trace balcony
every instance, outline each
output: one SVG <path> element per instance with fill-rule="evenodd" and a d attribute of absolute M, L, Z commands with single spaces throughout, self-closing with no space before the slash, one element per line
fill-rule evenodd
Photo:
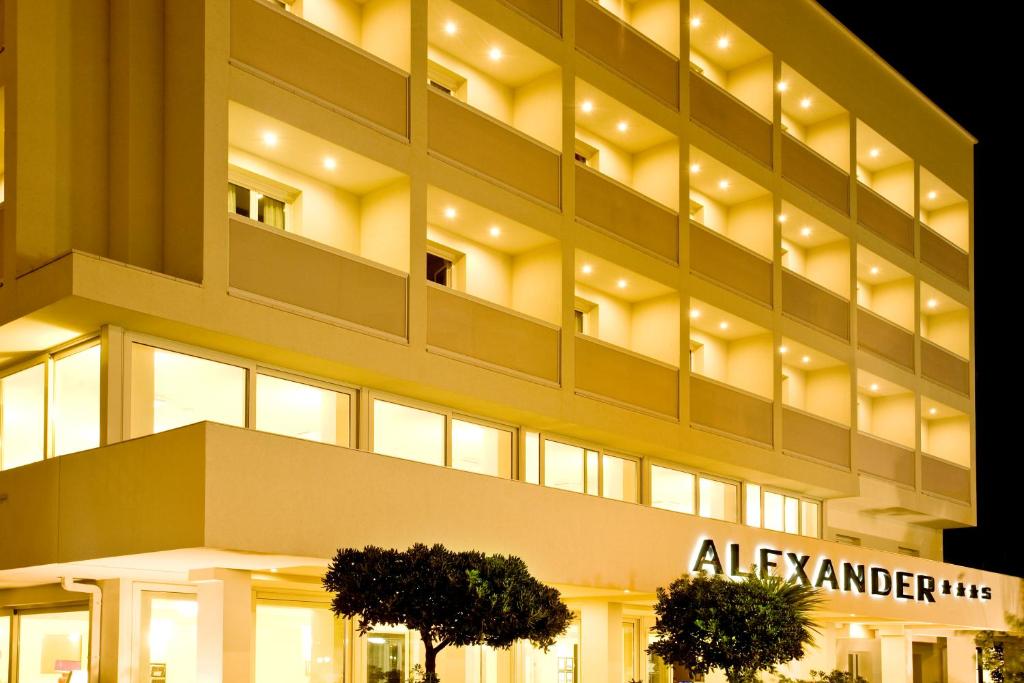
<path fill-rule="evenodd" d="M 909 254 L 914 254 L 914 221 L 912 215 L 908 214 L 873 190 L 862 183 L 857 184 L 857 219 L 858 223 Z"/>
<path fill-rule="evenodd" d="M 970 367 L 968 361 L 922 338 L 921 343 L 921 375 L 928 379 L 948 387 L 964 395 L 970 395 Z"/>
<path fill-rule="evenodd" d="M 920 257 L 923 262 L 965 289 L 970 286 L 969 262 L 970 238 L 970 206 L 965 198 L 925 168 L 920 168 Z"/>
<path fill-rule="evenodd" d="M 445 94 L 430 90 L 428 94 L 428 143 L 431 153 L 468 170 L 482 175 L 540 202 L 555 207 L 560 206 L 560 154 L 553 149 Z"/>
<path fill-rule="evenodd" d="M 861 432 L 856 437 L 857 460 L 860 472 L 865 473 L 909 487 L 915 487 L 915 451 L 910 448 Z"/>
<path fill-rule="evenodd" d="M 910 274 L 862 246 L 858 246 L 856 260 L 857 273 L 858 335 L 858 346 L 871 351 L 891 361 L 910 369 L 914 368 L 914 340 L 916 295 L 914 279 Z"/>
<path fill-rule="evenodd" d="M 689 230 L 690 244 L 690 270 L 769 307 L 772 305 L 772 262 L 748 249 L 727 239 L 697 223 L 691 221 Z"/>
<path fill-rule="evenodd" d="M 693 426 L 710 430 L 771 447 L 773 441 L 773 406 L 772 401 L 748 392 L 742 391 L 708 378 L 690 375 L 690 421 Z"/>
<path fill-rule="evenodd" d="M 556 326 L 512 311 L 433 283 L 428 283 L 427 298 L 427 348 L 439 349 L 519 374 L 557 384 L 560 378 L 559 367 L 560 329 Z"/>
<path fill-rule="evenodd" d="M 626 22 L 600 6 L 592 0 L 576 0 L 576 41 L 577 49 L 610 68 L 663 102 L 674 108 L 679 107 L 679 63 L 678 58 Z"/>
<path fill-rule="evenodd" d="M 689 82 L 690 106 L 690 116 L 693 121 L 701 125 L 763 164 L 770 167 L 772 163 L 772 123 L 729 93 L 701 75 L 691 71 Z"/>
<path fill-rule="evenodd" d="M 920 282 L 921 334 L 921 370 L 924 377 L 965 395 L 970 395 L 970 312 L 968 308 L 929 284 Z"/>
<path fill-rule="evenodd" d="M 858 337 L 858 348 L 866 349 L 903 367 L 913 370 L 914 366 L 914 337 L 913 333 L 892 323 L 862 307 L 858 307 L 857 315 Z"/>
<path fill-rule="evenodd" d="M 305 240 L 248 219 L 231 217 L 230 222 L 229 286 L 274 302 L 279 302 L 394 337 L 405 338 L 407 334 L 407 275 L 383 266 L 376 265 L 362 258 Z"/>
<path fill-rule="evenodd" d="M 231 59 L 270 77 L 292 85 L 329 104 L 345 111 L 364 122 L 404 138 L 408 138 L 408 104 L 409 78 L 406 73 L 347 42 L 270 4 L 256 0 L 232 0 L 230 11 L 231 44 L 230 51 Z"/>
<path fill-rule="evenodd" d="M 783 407 L 782 446 L 784 451 L 815 459 L 825 463 L 846 469 L 850 469 L 850 430 L 847 426 L 789 407 Z"/>
<path fill-rule="evenodd" d="M 844 215 L 849 215 L 849 177 L 846 172 L 789 134 L 784 132 L 781 144 L 782 176 L 820 199 Z"/>
<path fill-rule="evenodd" d="M 555 33 L 561 36 L 561 0 L 503 0 L 508 4 Z"/>
<path fill-rule="evenodd" d="M 849 302 L 811 281 L 787 270 L 782 271 L 782 303 L 783 313 L 812 326 L 845 340 L 849 340 L 850 310 Z"/>
<path fill-rule="evenodd" d="M 575 384 L 577 392 L 607 399 L 629 406 L 639 408 L 659 415 L 676 419 L 679 411 L 679 369 L 670 365 L 577 333 L 575 340 Z"/>
<path fill-rule="evenodd" d="M 961 249 L 923 223 L 920 226 L 920 259 L 924 263 L 962 287 L 969 288 L 970 284 L 969 265 L 969 256 L 967 252 Z"/>
<path fill-rule="evenodd" d="M 969 505 L 972 497 L 971 470 L 926 454 L 922 454 L 921 477 L 921 486 L 923 491 L 958 501 Z"/>

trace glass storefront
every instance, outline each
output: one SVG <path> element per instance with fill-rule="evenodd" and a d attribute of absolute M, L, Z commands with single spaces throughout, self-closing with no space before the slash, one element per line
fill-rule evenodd
<path fill-rule="evenodd" d="M 168 683 L 194 683 L 197 679 L 197 602 L 193 595 L 143 591 L 141 595 L 141 620 L 142 627 L 140 672 L 144 681 L 155 680 Z"/>
<path fill-rule="evenodd" d="M 87 609 L 62 611 L 28 611 L 19 613 L 17 681 L 21 683 L 85 683 L 88 679 L 88 655 L 89 613 Z"/>
<path fill-rule="evenodd" d="M 324 604 L 265 600 L 258 600 L 256 607 L 255 644 L 255 683 L 342 683 L 344 676 L 345 621 L 336 618 L 328 606 Z"/>

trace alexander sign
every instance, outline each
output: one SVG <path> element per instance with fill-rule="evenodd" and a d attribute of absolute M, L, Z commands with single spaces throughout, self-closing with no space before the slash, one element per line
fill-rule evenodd
<path fill-rule="evenodd" d="M 974 600 L 991 600 L 992 592 L 990 587 L 919 573 L 891 569 L 881 566 L 843 561 L 837 562 L 826 556 L 813 556 L 760 544 L 746 555 L 738 542 L 724 545 L 724 556 L 712 539 L 705 538 L 696 545 L 691 572 L 710 572 L 740 578 L 750 575 L 751 568 L 762 573 L 776 573 L 803 584 L 845 593 L 867 594 L 873 597 L 933 603 L 938 599 L 953 597 Z"/>

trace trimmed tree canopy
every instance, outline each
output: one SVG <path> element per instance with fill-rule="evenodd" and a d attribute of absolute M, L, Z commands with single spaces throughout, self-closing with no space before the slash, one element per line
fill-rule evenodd
<path fill-rule="evenodd" d="M 788 582 L 780 577 L 753 572 L 745 581 L 737 581 L 718 575 L 700 574 L 679 578 L 666 589 L 658 588 L 654 632 L 659 638 L 648 650 L 671 664 L 684 665 L 694 673 L 705 674 L 713 668 L 723 669 L 730 683 L 744 683 L 754 680 L 759 671 L 772 671 L 778 665 L 804 656 L 804 646 L 812 643 L 815 629 L 809 613 L 821 602 L 814 588 L 800 584 Z"/>
<path fill-rule="evenodd" d="M 530 575 L 524 562 L 519 557 L 485 554 L 476 551 L 456 552 L 439 545 L 417 544 L 405 551 L 368 546 L 363 549 L 347 548 L 337 552 L 323 580 L 326 589 L 335 593 L 331 606 L 336 616 L 359 617 L 358 628 L 363 634 L 380 625 L 402 625 L 419 632 L 424 645 L 426 681 L 436 681 L 436 654 L 448 645 L 463 646 L 482 644 L 497 648 L 507 648 L 519 639 L 526 639 L 543 648 L 549 647 L 568 626 L 572 617 L 556 589 L 546 586 Z"/>

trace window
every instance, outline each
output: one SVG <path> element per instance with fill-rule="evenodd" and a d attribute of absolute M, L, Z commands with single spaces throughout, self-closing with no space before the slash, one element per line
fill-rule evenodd
<path fill-rule="evenodd" d="M 576 332 L 590 336 L 596 336 L 598 332 L 598 307 L 596 303 L 583 299 L 579 297 L 575 297 L 574 308 L 574 315 Z"/>
<path fill-rule="evenodd" d="M 43 460 L 45 452 L 45 392 L 46 370 L 45 364 L 40 363 L 0 378 L 0 446 L 0 469 L 8 469 Z"/>
<path fill-rule="evenodd" d="M 761 527 L 772 530 L 814 537 L 820 537 L 820 504 L 816 501 L 802 499 L 796 496 L 772 491 L 762 491 L 761 487 L 755 484 L 745 484 L 745 523 L 749 526 Z"/>
<path fill-rule="evenodd" d="M 622 621 L 622 656 L 623 670 L 622 681 L 627 682 L 632 680 L 636 680 L 636 655 L 637 649 L 636 636 L 638 629 L 638 620 Z"/>
<path fill-rule="evenodd" d="M 172 683 L 179 681 L 190 681 L 194 679 L 197 662 L 197 625 L 198 605 L 194 595 L 142 591 L 140 603 L 140 620 L 143 630 L 140 639 L 140 669 L 144 680 L 157 680 Z"/>
<path fill-rule="evenodd" d="M 336 445 L 351 446 L 351 416 L 352 394 L 260 373 L 256 377 L 256 429 L 268 432 Z"/>
<path fill-rule="evenodd" d="M 236 426 L 246 426 L 247 369 L 237 366 L 133 342 L 131 357 L 131 436 L 135 437 L 164 431 L 206 420 Z"/>
<path fill-rule="evenodd" d="M 511 479 L 512 474 L 513 440 L 513 431 L 506 429 L 500 429 L 460 419 L 452 419 L 452 468 Z"/>
<path fill-rule="evenodd" d="M 557 639 L 546 651 L 535 647 L 527 641 L 523 641 L 524 680 L 528 683 L 579 683 L 580 643 L 580 627 L 578 619 L 572 623 L 564 634 Z"/>
<path fill-rule="evenodd" d="M 693 514 L 695 509 L 695 479 L 694 474 L 655 465 L 651 467 L 651 505 L 655 507 L 689 514 Z"/>
<path fill-rule="evenodd" d="M 689 343 L 689 370 L 693 373 L 702 374 L 704 371 L 704 344 L 691 339 Z"/>
<path fill-rule="evenodd" d="M 452 274 L 453 265 L 452 261 L 435 253 L 427 252 L 426 259 L 426 270 L 427 280 L 446 287 L 453 287 Z"/>
<path fill-rule="evenodd" d="M 255 683 L 277 683 L 291 681 L 342 681 L 344 672 L 344 620 L 336 619 L 327 604 L 257 599 L 255 613 Z"/>
<path fill-rule="evenodd" d="M 100 443 L 100 382 L 101 348 L 98 343 L 84 349 L 75 349 L 71 353 L 56 358 L 54 362 L 53 399 L 54 455 L 58 456 L 98 447 Z"/>
<path fill-rule="evenodd" d="M 759 485 L 749 483 L 745 485 L 745 522 L 748 526 L 757 527 L 761 527 L 761 489 Z"/>
<path fill-rule="evenodd" d="M 737 521 L 738 505 L 738 488 L 736 484 L 701 477 L 699 481 L 699 513 L 701 517 L 717 519 L 732 522 Z"/>
<path fill-rule="evenodd" d="M 238 215 L 255 220 L 275 228 L 288 229 L 288 222 L 289 206 L 291 202 L 281 196 L 276 197 L 238 183 L 228 182 L 228 207 L 229 211 Z"/>
<path fill-rule="evenodd" d="M 602 487 L 602 493 L 603 497 L 634 503 L 639 501 L 639 462 L 635 459 L 604 454 L 603 458 Z"/>
<path fill-rule="evenodd" d="M 10 653 L 9 646 L 11 642 L 11 615 L 0 614 L 0 683 L 9 683 L 8 675 L 10 664 Z"/>
<path fill-rule="evenodd" d="M 916 549 L 908 547 L 902 546 L 898 546 L 898 553 L 904 555 L 914 557 L 920 557 L 920 551 Z"/>
<path fill-rule="evenodd" d="M 27 611 L 19 613 L 17 672 L 16 680 L 20 683 L 49 683 L 60 680 L 83 681 L 88 678 L 89 613 L 87 609 L 63 611 Z"/>
<path fill-rule="evenodd" d="M 440 466 L 445 465 L 446 438 L 446 417 L 442 414 L 385 401 L 374 398 L 372 420 L 373 452 Z"/>
<path fill-rule="evenodd" d="M 468 87 L 466 79 L 457 73 L 433 61 L 428 60 L 428 75 L 427 80 L 428 86 L 438 91 L 463 101 L 467 101 Z"/>
<path fill-rule="evenodd" d="M 820 535 L 819 530 L 819 506 L 816 502 L 801 500 L 801 529 L 800 533 L 805 536 L 817 537 Z"/>
<path fill-rule="evenodd" d="M 540 435 L 535 432 L 526 431 L 524 435 L 524 463 L 525 475 L 524 480 L 529 483 L 536 484 L 540 484 L 540 469 L 539 465 L 540 455 Z"/>
<path fill-rule="evenodd" d="M 398 626 L 391 627 L 379 626 L 366 635 L 366 683 L 402 683 L 408 679 L 408 652 L 409 634 L 406 628 Z"/>
<path fill-rule="evenodd" d="M 599 154 L 597 148 L 581 140 L 575 139 L 574 157 L 577 162 L 597 170 L 598 166 Z"/>
<path fill-rule="evenodd" d="M 580 447 L 545 439 L 544 444 L 544 484 L 550 487 L 579 492 L 586 492 L 585 449 Z M 596 494 L 596 489 L 588 492 Z"/>

